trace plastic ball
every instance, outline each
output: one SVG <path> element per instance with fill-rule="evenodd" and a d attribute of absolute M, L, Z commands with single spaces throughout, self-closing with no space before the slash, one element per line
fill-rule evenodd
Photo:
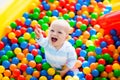
<path fill-rule="evenodd" d="M 120 69 L 120 65 L 118 63 L 114 63 L 112 66 L 113 70 Z"/>
<path fill-rule="evenodd" d="M 20 66 L 20 70 L 25 71 L 26 71 L 27 65 L 25 64 L 21 64 Z"/>
<path fill-rule="evenodd" d="M 21 73 L 19 69 L 14 69 L 13 72 L 13 76 L 16 77 L 20 76 Z"/>
<path fill-rule="evenodd" d="M 82 57 L 86 57 L 87 56 L 87 52 L 85 50 L 81 50 L 80 53 L 81 58 Z"/>
<path fill-rule="evenodd" d="M 109 61 L 110 57 L 110 54 L 106 53 L 103 55 L 103 58 L 107 61 Z"/>
<path fill-rule="evenodd" d="M 43 70 L 40 71 L 40 75 L 43 76 L 48 76 L 48 75 L 47 71 L 43 69 Z"/>
<path fill-rule="evenodd" d="M 66 75 L 65 80 L 71 80 L 72 78 L 72 76 L 67 76 Z"/>
<path fill-rule="evenodd" d="M 39 72 L 42 68 L 42 64 L 38 63 L 37 65 L 36 63 L 36 68 Z"/>
<path fill-rule="evenodd" d="M 32 60 L 28 62 L 28 65 L 33 68 L 36 66 L 36 62 L 33 60 Z"/>
<path fill-rule="evenodd" d="M 30 80 L 39 80 L 35 77 L 31 77 Z"/>
<path fill-rule="evenodd" d="M 19 63 L 19 59 L 17 57 L 13 57 L 12 60 L 13 65 L 14 64 L 18 64 Z"/>
<path fill-rule="evenodd" d="M 10 28 L 16 28 L 17 26 L 16 22 L 11 22 L 10 26 L 12 27 Z"/>
<path fill-rule="evenodd" d="M 51 74 L 51 76 L 55 74 L 55 69 L 53 68 L 49 68 L 47 71 L 50 76 Z"/>
<path fill-rule="evenodd" d="M 26 57 L 28 61 L 34 60 L 34 56 L 32 54 L 28 53 Z"/>
<path fill-rule="evenodd" d="M 42 60 L 42 56 L 41 55 L 37 55 L 36 57 L 35 55 L 35 61 L 36 63 L 40 63 Z"/>
<path fill-rule="evenodd" d="M 41 80 L 48 80 L 46 76 L 42 76 L 38 79 Z"/>
<path fill-rule="evenodd" d="M 100 64 L 97 66 L 97 70 L 101 72 L 103 72 L 105 68 L 104 65 Z"/>
<path fill-rule="evenodd" d="M 7 77 L 11 76 L 11 71 L 9 70 L 5 70 L 4 72 L 4 76 L 8 76 Z"/>
<path fill-rule="evenodd" d="M 44 70 L 48 70 L 51 66 L 46 62 L 42 64 L 42 67 Z"/>
<path fill-rule="evenodd" d="M 14 32 L 10 32 L 8 35 L 8 38 L 11 39 L 15 38 L 16 36 Z"/>
<path fill-rule="evenodd" d="M 0 66 L 0 74 L 4 72 L 5 71 L 5 67 L 4 66 Z"/>
<path fill-rule="evenodd" d="M 38 71 L 34 71 L 32 75 L 37 78 L 40 77 L 40 72 Z"/>
<path fill-rule="evenodd" d="M 9 68 L 10 64 L 11 63 L 7 60 L 6 60 L 2 62 L 2 64 L 5 68 Z"/>
<path fill-rule="evenodd" d="M 87 67 L 83 68 L 84 75 L 85 74 L 90 74 L 91 73 L 91 69 L 88 67 Z"/>
<path fill-rule="evenodd" d="M 81 46 L 82 44 L 82 40 L 78 39 L 77 41 L 76 39 L 76 46 Z"/>
<path fill-rule="evenodd" d="M 101 64 L 105 65 L 106 63 L 107 62 L 103 59 L 99 59 L 98 62 L 100 64 Z"/>
<path fill-rule="evenodd" d="M 0 74 L 0 80 L 2 80 L 3 76 L 3 74 Z"/>
<path fill-rule="evenodd" d="M 20 43 L 20 47 L 23 49 L 27 48 L 28 44 L 25 40 L 24 42 L 22 42 Z"/>
<path fill-rule="evenodd" d="M 9 58 L 11 58 L 15 56 L 16 55 L 12 52 L 14 51 L 7 51 L 6 54 L 8 57 Z"/>
<path fill-rule="evenodd" d="M 4 55 L 1 57 L 1 61 L 4 61 L 9 59 L 7 55 Z"/>
<path fill-rule="evenodd" d="M 28 74 L 32 74 L 34 70 L 33 69 L 32 67 L 27 67 L 26 70 L 27 75 Z"/>
<path fill-rule="evenodd" d="M 25 58 L 25 55 L 22 53 L 17 53 L 17 55 L 16 55 L 19 60 L 23 60 L 21 59 Z"/>
<path fill-rule="evenodd" d="M 31 19 L 26 19 L 25 24 L 28 26 L 30 26 L 31 23 Z"/>
<path fill-rule="evenodd" d="M 24 76 L 25 75 L 21 75 L 16 79 L 19 80 L 26 80 Z"/>
<path fill-rule="evenodd" d="M 85 80 L 93 80 L 93 78 L 92 74 L 86 74 L 85 78 L 87 79 Z"/>
<path fill-rule="evenodd" d="M 26 32 L 23 36 L 25 40 L 29 40 L 31 37 L 31 35 L 30 34 Z"/>
<path fill-rule="evenodd" d="M 95 50 L 96 54 L 101 54 L 102 52 L 102 48 L 98 47 L 97 46 Z"/>
<path fill-rule="evenodd" d="M 108 76 L 107 72 L 105 71 L 104 71 L 99 75 L 102 77 L 103 77 L 107 78 Z"/>
<path fill-rule="evenodd" d="M 3 80 L 10 80 L 9 77 L 6 76 L 1 79 Z"/>
<path fill-rule="evenodd" d="M 91 70 L 93 71 L 91 72 L 94 77 L 100 76 L 99 75 L 99 71 L 97 69 L 93 69 L 95 70 Z"/>
<path fill-rule="evenodd" d="M 15 54 L 20 53 L 22 52 L 21 48 L 18 47 L 14 49 L 14 52 Z"/>
<path fill-rule="evenodd" d="M 37 56 L 38 52 L 38 50 L 37 49 L 33 49 L 31 53 L 34 55 L 32 56 Z"/>
<path fill-rule="evenodd" d="M 62 80 L 61 76 L 59 75 L 55 75 L 53 79 L 54 80 Z"/>
<path fill-rule="evenodd" d="M 72 19 L 75 15 L 75 13 L 73 12 L 69 12 L 70 19 L 71 17 Z"/>
<path fill-rule="evenodd" d="M 118 69 L 116 69 L 116 71 L 115 69 L 113 73 L 115 77 L 119 77 L 120 76 L 119 72 L 120 74 L 120 70 Z"/>
<path fill-rule="evenodd" d="M 1 50 L 4 48 L 4 44 L 1 40 L 0 42 L 0 50 Z"/>
<path fill-rule="evenodd" d="M 35 46 L 34 45 L 30 45 L 28 48 L 28 50 L 31 52 L 34 48 L 35 50 Z"/>

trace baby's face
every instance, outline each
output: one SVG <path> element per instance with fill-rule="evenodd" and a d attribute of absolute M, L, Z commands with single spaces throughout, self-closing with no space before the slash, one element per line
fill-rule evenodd
<path fill-rule="evenodd" d="M 51 28 L 50 26 L 49 35 L 48 37 L 50 42 L 55 48 L 59 48 L 58 47 L 60 48 L 62 46 L 66 39 L 68 35 L 66 31 L 67 31 L 65 27 L 63 26 L 52 26 Z"/>

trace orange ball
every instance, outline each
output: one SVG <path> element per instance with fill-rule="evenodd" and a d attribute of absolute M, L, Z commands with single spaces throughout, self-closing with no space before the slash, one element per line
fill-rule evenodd
<path fill-rule="evenodd" d="M 86 32 L 83 32 L 83 37 L 87 39 L 90 37 L 90 33 L 88 31 L 84 31 Z"/>
<path fill-rule="evenodd" d="M 52 11 L 56 9 L 56 5 L 54 4 L 50 4 L 50 10 Z"/>
<path fill-rule="evenodd" d="M 119 80 L 115 77 L 111 77 L 110 80 Z"/>
<path fill-rule="evenodd" d="M 108 48 L 110 51 L 114 51 L 115 49 L 115 45 L 111 44 L 109 46 L 108 44 Z"/>
<path fill-rule="evenodd" d="M 33 68 L 36 66 L 36 62 L 32 60 L 30 61 L 29 61 L 28 65 Z"/>
<path fill-rule="evenodd" d="M 23 50 L 23 54 L 26 56 L 29 52 L 29 50 L 27 48 Z"/>
<path fill-rule="evenodd" d="M 93 70 L 97 68 L 98 64 L 99 63 L 91 63 L 90 65 L 90 69 Z"/>
<path fill-rule="evenodd" d="M 13 29 L 9 26 L 8 25 L 5 29 L 5 32 L 6 34 L 11 32 L 12 30 Z"/>
<path fill-rule="evenodd" d="M 23 53 L 18 53 L 17 56 L 18 59 L 21 60 L 26 57 L 25 56 Z"/>
<path fill-rule="evenodd" d="M 114 76 L 113 72 L 109 72 L 111 73 L 108 73 L 108 78 L 110 78 Z"/>
<path fill-rule="evenodd" d="M 95 24 L 93 28 L 98 32 L 100 29 L 100 25 L 96 24 L 96 26 Z"/>
<path fill-rule="evenodd" d="M 118 60 L 119 54 L 120 53 L 114 53 L 113 56 L 114 60 Z"/>
<path fill-rule="evenodd" d="M 120 47 L 119 45 L 117 49 L 118 51 L 119 53 L 120 51 Z"/>
<path fill-rule="evenodd" d="M 76 27 L 79 29 L 82 24 L 81 20 L 80 22 L 79 20 L 76 24 Z"/>
<path fill-rule="evenodd" d="M 33 74 L 33 76 L 38 78 L 40 76 L 40 72 L 38 71 L 34 71 Z"/>
<path fill-rule="evenodd" d="M 4 75 L 8 77 L 11 76 L 11 71 L 9 70 L 5 70 L 4 73 Z"/>
<path fill-rule="evenodd" d="M 96 53 L 91 51 L 92 52 L 88 52 L 87 56 L 88 54 L 88 58 L 90 56 L 96 56 Z"/>
<path fill-rule="evenodd" d="M 107 77 L 108 75 L 106 71 L 104 71 L 100 74 L 101 76 L 102 77 Z"/>
<path fill-rule="evenodd" d="M 11 64 L 9 68 L 11 71 L 12 71 L 18 67 L 14 64 Z"/>

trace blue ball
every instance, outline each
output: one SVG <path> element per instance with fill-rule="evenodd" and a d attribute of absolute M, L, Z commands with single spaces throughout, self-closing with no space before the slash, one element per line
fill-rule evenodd
<path fill-rule="evenodd" d="M 42 59 L 42 63 L 41 61 L 42 64 L 47 62 L 46 59 Z"/>
<path fill-rule="evenodd" d="M 16 43 L 14 43 L 13 45 L 12 43 L 11 49 L 13 50 L 18 47 L 20 46 Z"/>
<path fill-rule="evenodd" d="M 115 45 L 116 47 L 120 46 L 120 41 L 116 41 Z"/>
<path fill-rule="evenodd" d="M 46 3 L 46 4 L 43 5 L 43 6 L 45 10 L 49 10 L 50 9 L 50 5 Z"/>
<path fill-rule="evenodd" d="M 36 49 L 38 50 L 38 55 L 42 55 L 42 54 L 40 49 Z"/>
<path fill-rule="evenodd" d="M 32 74 L 34 70 L 32 67 L 27 67 L 26 70 L 27 75 L 28 74 Z"/>
<path fill-rule="evenodd" d="M 73 76 L 74 76 L 74 72 L 72 71 L 68 71 L 66 74 L 66 75 Z"/>
<path fill-rule="evenodd" d="M 10 63 L 8 60 L 4 60 L 2 63 L 2 65 L 7 69 L 8 67 L 9 69 Z"/>
<path fill-rule="evenodd" d="M 41 70 L 43 71 L 40 71 L 41 76 L 48 76 L 48 74 L 46 70 Z"/>
<path fill-rule="evenodd" d="M 81 47 L 82 50 L 86 50 L 86 48 L 87 48 L 85 44 L 82 44 Z"/>
<path fill-rule="evenodd" d="M 12 64 L 18 64 L 19 63 L 19 59 L 17 57 L 13 57 L 12 60 Z"/>
<path fill-rule="evenodd" d="M 119 40 L 119 37 L 117 36 L 112 36 L 112 37 L 114 41 L 115 42 Z"/>
<path fill-rule="evenodd" d="M 20 43 L 20 47 L 23 49 L 27 48 L 28 44 L 26 41 L 24 41 Z"/>
<path fill-rule="evenodd" d="M 33 32 L 33 30 L 30 26 L 28 29 L 27 27 L 27 32 L 29 33 Z"/>
<path fill-rule="evenodd" d="M 26 11 L 23 15 L 24 18 L 28 19 L 29 17 L 29 13 L 27 12 Z"/>
<path fill-rule="evenodd" d="M 35 46 L 34 45 L 30 45 L 28 48 L 28 50 L 31 52 L 34 48 L 35 50 Z"/>
<path fill-rule="evenodd" d="M 30 26 L 31 23 L 31 19 L 26 19 L 25 24 L 28 26 Z"/>
<path fill-rule="evenodd" d="M 79 37 L 82 33 L 83 32 L 79 29 L 76 29 L 75 34 L 75 36 Z"/>
<path fill-rule="evenodd" d="M 17 26 L 16 29 L 16 30 L 20 30 L 21 28 L 21 26 Z"/>
<path fill-rule="evenodd" d="M 75 40 L 72 38 L 68 40 L 73 46 L 75 44 Z"/>
<path fill-rule="evenodd" d="M 81 50 L 80 53 L 81 58 L 82 57 L 86 57 L 87 55 L 87 54 L 86 50 Z"/>
<path fill-rule="evenodd" d="M 120 62 L 120 55 L 118 58 L 118 62 Z"/>
<path fill-rule="evenodd" d="M 102 48 L 107 47 L 107 43 L 104 41 L 103 40 L 100 44 L 101 49 Z"/>
<path fill-rule="evenodd" d="M 113 36 L 116 36 L 117 35 L 117 31 L 115 29 L 111 29 L 113 30 L 110 30 L 110 34 Z"/>
<path fill-rule="evenodd" d="M 32 54 L 28 53 L 26 57 L 28 61 L 34 60 L 34 56 Z"/>
<path fill-rule="evenodd" d="M 8 43 L 8 38 L 6 37 L 4 37 L 1 39 L 2 41 L 5 45 Z"/>
<path fill-rule="evenodd" d="M 54 77 L 49 75 L 47 76 L 48 80 L 52 80 L 53 78 Z"/>
<path fill-rule="evenodd" d="M 88 61 L 84 61 L 82 64 L 82 68 L 89 67 L 90 63 Z"/>
<path fill-rule="evenodd" d="M 89 56 L 88 59 L 88 61 L 90 64 L 96 62 L 96 58 L 93 56 Z"/>
<path fill-rule="evenodd" d="M 72 38 L 75 37 L 75 33 L 74 31 L 71 35 Z"/>
<path fill-rule="evenodd" d="M 78 75 L 79 79 L 86 77 L 84 76 L 86 75 L 82 72 L 78 72 L 77 77 Z"/>
<path fill-rule="evenodd" d="M 82 4 L 78 3 L 75 5 L 76 10 L 80 10 L 82 6 L 80 5 Z"/>
<path fill-rule="evenodd" d="M 91 72 L 94 77 L 100 76 L 99 75 L 99 71 L 97 69 L 93 69 L 95 70 L 91 70 L 93 71 Z"/>
<path fill-rule="evenodd" d="M 52 15 L 58 17 L 59 15 L 59 11 L 57 10 L 53 10 L 52 13 Z"/>
<path fill-rule="evenodd" d="M 33 77 L 30 78 L 30 80 L 39 80 L 37 78 L 33 76 Z"/>
<path fill-rule="evenodd" d="M 96 54 L 101 54 L 102 52 L 102 48 L 98 47 L 96 47 L 95 50 Z"/>
<path fill-rule="evenodd" d="M 11 49 L 10 45 L 6 45 L 4 48 L 4 49 L 6 52 L 11 50 Z"/>
<path fill-rule="evenodd" d="M 0 57 L 1 57 L 6 54 L 5 50 L 0 50 Z"/>
<path fill-rule="evenodd" d="M 93 35 L 96 35 L 96 30 L 94 29 L 90 29 L 89 34 L 90 32 L 91 37 Z"/>

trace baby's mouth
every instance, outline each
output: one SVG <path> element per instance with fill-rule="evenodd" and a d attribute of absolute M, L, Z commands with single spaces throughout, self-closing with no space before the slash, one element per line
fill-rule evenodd
<path fill-rule="evenodd" d="M 54 37 L 51 37 L 51 40 L 52 42 L 56 42 L 58 39 Z"/>

